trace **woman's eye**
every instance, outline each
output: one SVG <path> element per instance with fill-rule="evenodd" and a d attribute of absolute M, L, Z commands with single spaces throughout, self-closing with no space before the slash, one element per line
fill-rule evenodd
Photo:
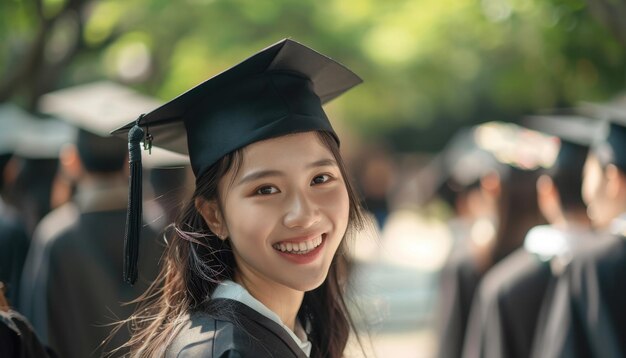
<path fill-rule="evenodd" d="M 262 187 L 256 190 L 256 194 L 261 195 L 268 195 L 278 193 L 278 189 L 274 187 L 270 186 L 264 186 L 266 187 Z"/>
<path fill-rule="evenodd" d="M 313 178 L 312 183 L 313 184 L 322 184 L 329 181 L 331 179 L 330 175 L 324 174 L 323 175 L 319 175 Z"/>

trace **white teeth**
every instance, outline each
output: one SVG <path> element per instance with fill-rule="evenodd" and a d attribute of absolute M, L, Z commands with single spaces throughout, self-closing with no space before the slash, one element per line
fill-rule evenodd
<path fill-rule="evenodd" d="M 317 247 L 321 244 L 323 240 L 321 236 L 304 242 L 294 243 L 290 242 L 282 243 L 278 243 L 273 245 L 274 248 L 282 252 L 302 254 L 305 254 L 311 251 Z"/>

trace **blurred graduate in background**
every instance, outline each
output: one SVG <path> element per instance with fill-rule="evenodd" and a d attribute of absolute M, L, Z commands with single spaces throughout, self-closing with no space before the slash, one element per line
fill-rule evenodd
<path fill-rule="evenodd" d="M 7 290 L 6 296 L 13 305 L 18 298 L 19 286 L 19 281 L 24 261 L 30 240 L 26 232 L 26 228 L 17 211 L 6 199 L 6 188 L 13 185 L 12 180 L 16 175 L 6 168 L 14 153 L 15 147 L 15 139 L 21 127 L 21 119 L 27 114 L 18 108 L 4 103 L 0 109 L 0 280 L 3 284 L 3 289 Z"/>
<path fill-rule="evenodd" d="M 8 302 L 15 307 L 18 303 L 19 283 L 25 258 L 29 247 L 31 234 L 37 222 L 52 208 L 68 200 L 72 184 L 57 177 L 58 153 L 61 147 L 71 139 L 73 131 L 69 125 L 57 120 L 39 118 L 12 104 L 0 105 L 0 271 L 0 281 L 4 283 Z"/>
<path fill-rule="evenodd" d="M 463 357 L 529 357 L 544 296 L 548 301 L 555 279 L 571 256 L 571 252 L 583 241 L 592 239 L 591 227 L 581 195 L 583 166 L 598 123 L 590 119 L 572 116 L 535 116 L 526 119 L 525 124 L 529 127 L 559 138 L 559 148 L 558 155 L 553 165 L 544 171 L 537 181 L 538 204 L 541 212 L 549 224 L 532 228 L 526 236 L 523 247 L 516 250 L 488 271 L 476 291 L 463 350 Z"/>
<path fill-rule="evenodd" d="M 466 183 L 465 188 L 467 203 L 480 208 L 478 217 L 471 214 L 469 223 L 463 224 L 468 228 L 455 230 L 458 234 L 449 257 L 441 270 L 440 281 L 438 317 L 439 335 L 438 357 L 460 357 L 463 347 L 469 314 L 476 289 L 486 271 L 523 244 L 523 240 L 529 229 L 544 222 L 538 209 L 535 183 L 538 176 L 538 169 L 546 164 L 545 153 L 550 151 L 550 143 L 537 133 L 509 124 L 491 122 L 475 127 L 469 132 L 470 138 L 466 145 L 454 150 L 452 157 L 461 158 L 471 152 L 475 159 L 459 160 L 455 164 L 461 173 L 476 173 L 468 178 L 455 182 Z M 462 202 L 456 197 L 457 211 L 468 205 L 457 205 Z"/>
<path fill-rule="evenodd" d="M 593 245 L 574 252 L 574 258 L 559 279 L 549 310 L 543 338 L 533 346 L 533 357 L 625 357 L 626 351 L 626 246 L 626 107 L 612 104 L 593 108 L 594 112 L 605 119 L 605 134 L 602 139 L 593 145 L 584 167 L 583 198 L 587 204 L 589 217 L 598 231 Z"/>
<path fill-rule="evenodd" d="M 70 202 L 47 215 L 37 227 L 28 255 L 22 280 L 20 310 L 29 318 L 40 337 L 62 357 L 79 357 L 100 356 L 128 339 L 128 332 L 122 329 L 108 339 L 115 321 L 128 318 L 135 306 L 123 304 L 138 297 L 152 282 L 158 270 L 158 263 L 162 250 L 157 233 L 144 224 L 141 248 L 143 253 L 139 278 L 133 287 L 123 283 L 121 272 L 123 259 L 123 244 L 128 194 L 127 147 L 125 140 L 108 136 L 109 131 L 130 120 L 127 114 L 145 111 L 158 106 L 157 102 L 116 84 L 101 82 L 58 91 L 41 97 L 41 110 L 64 119 L 78 129 L 74 145 L 65 147 L 61 154 L 64 174 L 76 180 L 76 193 Z"/>

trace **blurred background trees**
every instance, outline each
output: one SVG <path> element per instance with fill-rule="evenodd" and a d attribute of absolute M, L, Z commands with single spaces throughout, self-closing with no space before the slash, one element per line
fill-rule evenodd
<path fill-rule="evenodd" d="M 13 100 L 34 110 L 39 95 L 54 89 L 105 78 L 128 84 L 144 93 L 167 100 L 262 48 L 285 37 L 291 37 L 339 59 L 364 78 L 367 83 L 327 108 L 343 127 L 368 141 L 384 141 L 397 151 L 433 151 L 439 149 L 459 126 L 494 120 L 515 121 L 521 116 L 546 108 L 571 106 L 582 100 L 606 101 L 624 89 L 626 82 L 626 3 L 618 0 L 330 0 L 326 1 L 306 0 L 113 0 L 95 1 L 73 0 L 5 0 L 0 3 L 0 101 Z"/>

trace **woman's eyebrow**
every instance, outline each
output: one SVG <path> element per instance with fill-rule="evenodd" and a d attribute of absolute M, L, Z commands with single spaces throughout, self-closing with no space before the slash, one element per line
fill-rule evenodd
<path fill-rule="evenodd" d="M 284 176 L 287 174 L 282 171 L 278 170 L 259 170 L 245 175 L 242 179 L 238 181 L 237 186 L 244 184 L 248 182 L 260 179 L 267 177 L 278 176 Z M 306 166 L 306 168 L 313 168 L 327 166 L 338 166 L 336 161 L 333 159 L 322 159 L 311 163 Z"/>
<path fill-rule="evenodd" d="M 316 161 L 307 165 L 307 168 L 312 168 L 326 166 L 338 166 L 337 162 L 333 159 L 322 159 L 317 161 Z"/>
<path fill-rule="evenodd" d="M 246 183 L 252 181 L 267 177 L 274 176 L 285 176 L 285 173 L 281 171 L 277 170 L 263 170 L 259 171 L 256 171 L 246 175 L 237 183 L 237 185 L 241 185 Z"/>

